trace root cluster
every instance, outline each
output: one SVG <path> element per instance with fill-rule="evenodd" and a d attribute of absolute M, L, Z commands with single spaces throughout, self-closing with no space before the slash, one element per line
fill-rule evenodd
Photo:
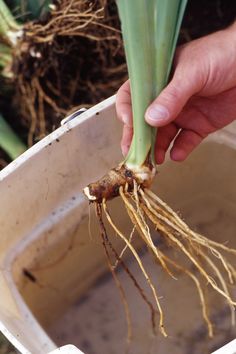
<path fill-rule="evenodd" d="M 202 287 L 206 282 L 210 288 L 215 291 L 223 297 L 228 305 L 231 312 L 231 320 L 233 325 L 235 321 L 234 307 L 236 306 L 236 301 L 232 299 L 230 292 L 230 285 L 235 283 L 236 277 L 236 270 L 226 257 L 227 254 L 236 255 L 236 250 L 230 248 L 223 244 L 213 241 L 198 233 L 191 230 L 181 218 L 171 208 L 152 192 L 148 189 L 141 188 L 134 179 L 132 191 L 128 186 L 121 186 L 119 189 L 119 194 L 123 202 L 134 228 L 129 238 L 123 233 L 115 223 L 108 209 L 107 203 L 105 197 L 101 202 L 95 201 L 97 215 L 99 220 L 101 233 L 104 246 L 108 260 L 109 266 L 121 292 L 125 307 L 128 326 L 129 338 L 131 335 L 131 321 L 124 289 L 122 287 L 114 271 L 119 264 L 128 273 L 142 297 L 149 307 L 151 314 L 151 321 L 154 333 L 156 330 L 156 322 L 158 318 L 158 328 L 164 336 L 167 336 L 164 315 L 157 287 L 155 285 L 143 263 L 132 241 L 133 233 L 135 228 L 142 241 L 151 253 L 157 262 L 170 277 L 176 279 L 177 274 L 183 273 L 191 279 L 197 290 L 203 317 L 207 327 L 209 336 L 213 337 L 213 325 L 211 321 L 207 305 L 206 295 Z M 137 282 L 133 274 L 129 271 L 122 258 L 126 250 L 130 251 L 137 263 L 151 290 L 152 296 L 150 300 Z M 176 261 L 176 257 L 171 258 L 164 253 L 160 248 L 155 245 L 152 236 L 152 227 L 159 232 L 163 240 L 174 253 L 179 252 L 181 256 Z M 112 245 L 106 230 L 103 219 L 105 217 L 117 236 L 124 242 L 124 250 L 119 255 Z M 116 264 L 112 267 L 111 254 L 116 260 Z M 188 264 L 186 267 L 186 260 Z"/>
<path fill-rule="evenodd" d="M 52 10 L 49 16 L 42 21 L 25 23 L 23 35 L 14 49 L 13 71 L 15 84 L 17 89 L 16 105 L 25 123 L 29 127 L 28 144 L 31 145 L 56 127 L 64 116 L 81 107 L 88 107 L 114 94 L 126 78 L 127 74 L 116 6 L 114 1 L 98 0 L 91 1 L 77 0 L 61 0 L 52 5 Z"/>

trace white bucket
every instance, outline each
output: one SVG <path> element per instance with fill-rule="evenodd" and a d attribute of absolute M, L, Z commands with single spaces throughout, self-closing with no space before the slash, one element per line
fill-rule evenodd
<path fill-rule="evenodd" d="M 87 354 L 125 353 L 126 326 L 118 292 L 113 284 L 107 269 L 96 223 L 92 217 L 89 233 L 88 228 L 88 203 L 82 193 L 83 187 L 96 180 L 122 159 L 119 146 L 122 127 L 115 118 L 114 105 L 115 98 L 111 97 L 61 127 L 41 141 L 0 172 L 0 216 L 1 234 L 0 263 L 0 291 L 1 295 L 0 312 L 1 330 L 22 353 L 44 354 L 54 350 L 59 346 L 70 343 L 75 345 Z M 236 199 L 235 177 L 236 173 L 236 125 L 232 125 L 206 139 L 187 161 L 181 164 L 174 163 L 168 160 L 160 169 L 155 188 L 158 194 L 183 215 L 190 224 L 211 237 L 223 242 L 227 240 L 232 247 L 236 247 L 235 227 Z M 143 354 L 147 352 L 165 354 L 202 353 L 207 354 L 217 349 L 235 337 L 235 330 L 230 327 L 229 314 L 224 301 L 216 295 L 210 297 L 210 304 L 218 330 L 214 339 L 210 341 L 201 317 L 201 311 L 195 289 L 190 281 L 181 276 L 178 282 L 166 277 L 156 264 L 152 271 L 156 276 L 160 287 L 159 292 L 166 300 L 165 310 L 167 314 L 166 323 L 170 337 L 164 340 L 159 334 L 157 339 L 151 336 L 146 308 L 136 295 L 129 281 L 121 271 L 120 275 L 133 311 L 134 329 L 134 342 L 130 346 L 130 353 Z M 120 227 L 126 227 L 127 217 L 116 199 L 111 209 L 115 210 Z M 134 267 L 130 260 L 130 268 Z"/>

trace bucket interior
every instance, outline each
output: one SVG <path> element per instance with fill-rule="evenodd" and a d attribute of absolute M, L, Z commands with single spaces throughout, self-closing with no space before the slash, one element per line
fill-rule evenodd
<path fill-rule="evenodd" d="M 51 221 L 36 228 L 32 240 L 12 262 L 12 272 L 15 283 L 24 300 L 36 318 L 57 345 L 72 343 L 87 354 L 158 353 L 187 354 L 210 353 L 235 337 L 235 329 L 231 326 L 229 309 L 224 299 L 212 291 L 209 284 L 203 281 L 203 287 L 208 296 L 208 306 L 214 325 L 215 336 L 212 340 L 208 338 L 207 329 L 203 320 L 198 293 L 191 279 L 180 273 L 176 275 L 178 280 L 172 279 L 155 263 L 150 255 L 138 240 L 138 235 L 134 234 L 133 238 L 144 263 L 156 286 L 165 317 L 165 325 L 169 338 L 163 338 L 161 334 L 153 335 L 149 309 L 123 268 L 119 265 L 116 270 L 126 294 L 131 313 L 133 332 L 131 342 L 127 343 L 127 328 L 123 305 L 117 288 L 108 269 L 96 218 L 93 209 L 79 193 L 69 201 L 52 212 Z M 225 145 L 210 141 L 201 145 L 186 162 L 180 164 L 167 161 L 160 169 L 153 190 L 175 210 L 179 212 L 186 222 L 196 230 L 217 241 L 226 242 L 231 247 L 236 248 L 235 222 L 236 206 L 236 190 L 235 186 L 236 166 L 236 150 Z M 127 215 L 120 200 L 116 199 L 108 204 L 117 225 L 129 235 L 132 230 Z M 136 262 L 127 250 L 124 255 L 124 260 L 145 292 L 151 297 L 150 290 Z M 157 245 L 171 257 L 171 252 L 162 241 L 161 236 L 156 233 L 153 237 Z M 108 229 L 113 244 L 120 253 L 124 246 L 121 241 Z M 232 288 L 234 294 L 236 299 L 236 291 Z"/>

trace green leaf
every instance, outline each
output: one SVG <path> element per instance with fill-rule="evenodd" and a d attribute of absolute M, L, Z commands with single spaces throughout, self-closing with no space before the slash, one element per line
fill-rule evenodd
<path fill-rule="evenodd" d="M 147 124 L 144 119 L 144 115 L 148 106 L 167 84 L 180 27 L 187 2 L 186 0 L 117 0 L 122 29 L 124 43 L 131 87 L 134 133 L 130 150 L 126 160 L 126 164 L 132 166 L 142 166 L 147 158 L 149 153 L 154 150 L 154 146 L 156 134 L 156 130 Z"/>
<path fill-rule="evenodd" d="M 0 74 L 3 78 L 7 78 L 11 79 L 13 76 L 12 69 L 11 71 L 12 61 L 12 55 L 11 48 L 8 46 L 1 43 L 0 44 Z M 1 91 L 2 91 L 2 87 L 0 86 L 1 87 Z"/>
<path fill-rule="evenodd" d="M 15 31 L 19 30 L 20 28 L 18 24 L 15 19 L 10 10 L 7 6 L 3 0 L 0 0 L 0 38 L 1 36 L 4 40 L 8 40 L 11 45 L 11 40 L 9 37 L 9 33 Z"/>

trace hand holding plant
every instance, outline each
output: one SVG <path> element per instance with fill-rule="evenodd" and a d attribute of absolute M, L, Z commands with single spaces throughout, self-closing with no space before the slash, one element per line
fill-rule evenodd
<path fill-rule="evenodd" d="M 177 161 L 183 161 L 202 140 L 208 135 L 232 122 L 236 117 L 236 23 L 228 28 L 193 41 L 178 48 L 175 56 L 173 77 L 168 85 L 152 103 L 147 110 L 145 116 L 146 121 L 152 126 L 159 127 L 157 136 L 155 152 L 157 164 L 161 164 L 164 160 L 166 152 L 173 141 L 173 145 L 170 152 L 171 159 Z M 118 92 L 116 105 L 118 118 L 124 122 L 123 135 L 121 143 L 123 154 L 126 155 L 130 146 L 133 132 L 132 125 L 132 117 L 130 91 L 129 80 L 122 85 Z"/>
<path fill-rule="evenodd" d="M 172 158 L 181 160 L 208 134 L 233 120 L 235 103 L 232 98 L 235 82 L 232 72 L 236 67 L 235 51 L 232 39 L 232 33 L 230 29 L 191 43 L 179 49 L 176 56 L 176 69 L 172 81 L 167 85 L 179 29 L 187 0 L 149 0 L 117 0 L 118 5 L 130 81 L 125 83 L 118 93 L 117 100 L 118 115 L 125 123 L 122 145 L 127 151 L 130 145 L 129 153 L 123 161 L 99 180 L 84 187 L 84 193 L 95 206 L 101 233 L 102 241 L 108 264 L 120 292 L 126 315 L 129 340 L 132 336 L 131 318 L 124 290 L 116 274 L 112 259 L 122 266 L 129 276 L 150 310 L 153 333 L 156 333 L 158 319 L 160 332 L 166 337 L 164 313 L 158 291 L 132 240 L 133 232 L 126 236 L 116 223 L 109 211 L 107 202 L 115 197 L 119 197 L 126 210 L 131 222 L 132 230 L 136 230 L 141 241 L 148 249 L 156 261 L 170 277 L 176 279 L 175 272 L 183 272 L 192 279 L 198 293 L 204 319 L 208 329 L 209 338 L 213 336 L 213 329 L 203 288 L 205 282 L 225 298 L 230 309 L 232 324 L 235 324 L 235 311 L 236 301 L 232 299 L 228 283 L 233 284 L 236 279 L 236 269 L 225 257 L 224 252 L 235 256 L 236 250 L 210 239 L 191 230 L 169 206 L 150 190 L 156 171 L 155 152 L 157 161 L 163 161 L 166 150 L 180 129 L 172 151 Z M 151 301 L 121 258 L 127 248 L 133 256 L 151 291 Z M 104 220 L 104 216 L 113 231 L 124 243 L 121 253 L 116 250 L 111 242 Z M 154 232 L 158 231 L 163 241 L 174 254 L 178 253 L 180 257 L 168 257 L 159 244 L 154 242 Z M 226 100 L 229 110 L 224 114 Z M 144 116 L 148 116 L 148 121 L 152 126 L 145 122 Z M 226 118 L 223 123 L 219 121 L 222 116 Z M 225 66 L 221 60 L 228 60 Z M 155 114 L 151 118 L 151 109 Z M 216 48 L 210 53 L 209 48 Z M 132 98 L 132 114 L 131 111 L 131 94 Z M 227 53 L 226 59 L 223 52 Z"/>

